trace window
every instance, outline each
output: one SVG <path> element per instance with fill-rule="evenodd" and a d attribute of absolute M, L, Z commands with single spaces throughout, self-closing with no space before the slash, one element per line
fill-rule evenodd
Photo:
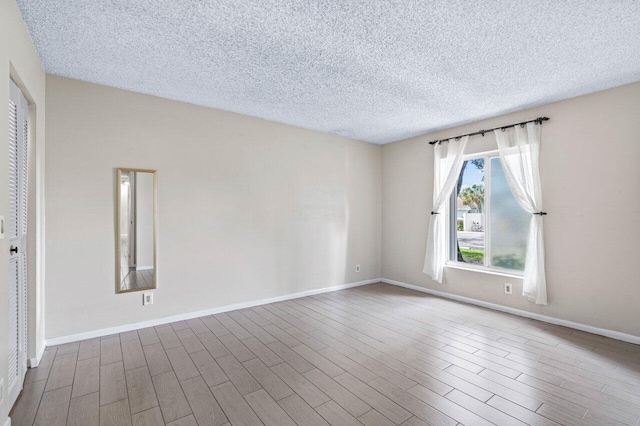
<path fill-rule="evenodd" d="M 524 270 L 527 240 L 531 216 L 518 204 L 509 187 L 497 151 L 466 156 L 457 184 L 452 195 L 449 209 L 450 231 L 450 264 L 465 265 L 470 267 L 503 270 L 512 273 L 519 273 Z"/>

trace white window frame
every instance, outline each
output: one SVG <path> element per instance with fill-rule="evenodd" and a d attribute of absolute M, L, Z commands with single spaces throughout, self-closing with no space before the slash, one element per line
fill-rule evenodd
<path fill-rule="evenodd" d="M 479 265 L 461 262 L 456 259 L 456 242 L 455 238 L 457 231 L 457 195 L 454 190 L 446 209 L 446 217 L 449 224 L 449 231 L 447 234 L 447 244 L 449 256 L 446 266 L 451 268 L 462 269 L 494 274 L 511 277 L 522 278 L 524 271 L 493 266 L 489 264 L 491 253 L 491 223 L 490 219 L 491 211 L 491 203 L 490 199 L 491 189 L 491 159 L 499 157 L 499 150 L 491 150 L 472 154 L 468 154 L 463 157 L 463 161 L 466 161 L 479 158 L 485 158 L 484 179 L 484 185 L 485 197 L 483 211 L 485 215 L 484 234 L 485 238 L 484 261 L 484 265 Z"/>

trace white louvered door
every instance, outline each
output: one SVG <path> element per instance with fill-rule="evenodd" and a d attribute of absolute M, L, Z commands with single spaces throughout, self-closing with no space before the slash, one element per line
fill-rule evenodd
<path fill-rule="evenodd" d="M 10 247 L 9 260 L 9 312 L 10 316 L 9 371 L 8 382 L 9 399 L 10 406 L 14 403 L 22 389 L 27 367 L 27 270 L 26 266 L 27 208 L 27 178 L 28 119 L 29 115 L 28 104 L 20 90 L 14 82 L 10 80 L 9 121 L 9 216 L 7 222 L 6 233 Z"/>

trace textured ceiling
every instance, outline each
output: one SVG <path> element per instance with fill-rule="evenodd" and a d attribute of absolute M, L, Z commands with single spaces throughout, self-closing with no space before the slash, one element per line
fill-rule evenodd
<path fill-rule="evenodd" d="M 312 0 L 17 0 L 47 73 L 53 74 L 240 113 L 371 142 L 384 143 L 472 121 L 640 80 L 640 0 L 420 1 Z"/>

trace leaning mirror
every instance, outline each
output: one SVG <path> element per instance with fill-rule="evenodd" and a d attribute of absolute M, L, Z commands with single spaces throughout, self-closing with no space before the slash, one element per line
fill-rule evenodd
<path fill-rule="evenodd" d="M 118 168 L 117 173 L 117 243 L 116 264 L 117 268 L 116 289 L 117 293 L 137 291 L 156 288 L 157 265 L 156 258 L 156 221 L 157 211 L 156 207 L 157 177 L 155 170 L 134 169 Z"/>

